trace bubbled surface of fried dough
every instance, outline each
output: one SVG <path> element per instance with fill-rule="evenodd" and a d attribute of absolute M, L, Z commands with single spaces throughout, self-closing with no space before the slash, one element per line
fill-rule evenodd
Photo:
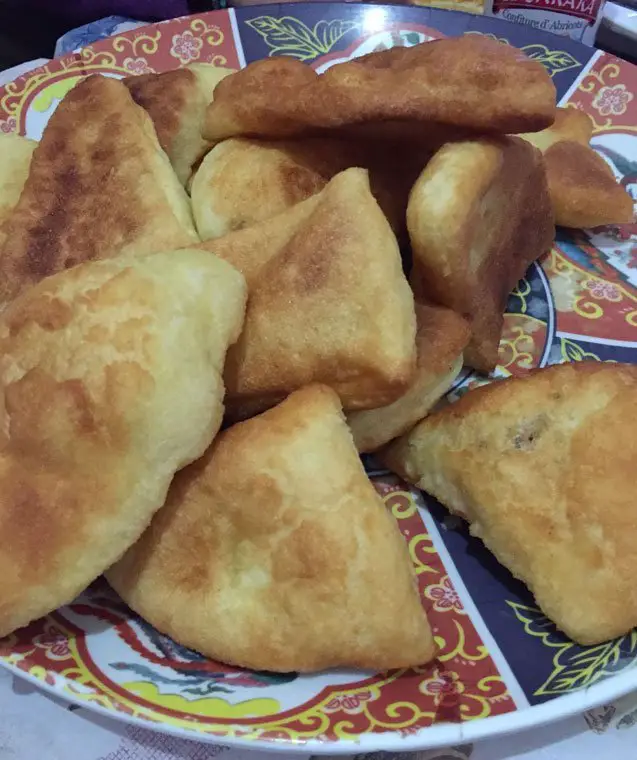
<path fill-rule="evenodd" d="M 555 213 L 556 224 L 568 227 L 587 228 L 609 224 L 631 223 L 634 217 L 633 200 L 629 193 L 617 182 L 610 167 L 600 155 L 590 146 L 585 146 L 573 141 L 562 141 L 553 145 L 545 152 L 544 157 L 550 193 Z"/>
<path fill-rule="evenodd" d="M 184 68 L 158 73 L 152 73 L 129 77 L 123 80 L 136 103 L 147 111 L 153 122 L 160 145 L 168 156 L 179 180 L 185 185 L 191 175 L 193 166 L 210 147 L 210 143 L 202 138 L 201 133 L 207 107 L 212 100 L 216 84 L 235 70 L 207 64 L 192 64 Z"/>
<path fill-rule="evenodd" d="M 453 381 L 462 369 L 463 351 L 469 340 L 471 332 L 468 322 L 450 309 L 423 304 L 416 304 L 417 330 L 416 340 L 417 356 L 417 366 L 415 378 L 406 393 L 390 405 L 381 408 L 351 412 L 346 416 L 355 444 L 360 452 L 371 452 L 406 432 L 422 419 L 449 389 Z"/>
<path fill-rule="evenodd" d="M 10 304 L 0 318 L 0 635 L 4 635 L 71 600 L 119 557 L 138 538 L 164 500 L 174 472 L 203 454 L 220 426 L 223 410 L 222 370 L 226 348 L 240 332 L 246 297 L 244 278 L 226 263 L 202 251 L 183 250 L 143 257 L 124 257 L 83 265 L 46 279 Z"/>
<path fill-rule="evenodd" d="M 204 138 L 219 139 L 235 136 L 288 137 L 387 121 L 422 124 L 424 133 L 427 124 L 499 133 L 536 131 L 550 126 L 555 118 L 555 87 L 542 65 L 525 57 L 513 47 L 476 36 L 465 36 L 376 52 L 332 67 L 319 76 L 307 65 L 289 58 L 271 58 L 253 63 L 220 83 L 206 115 Z"/>
<path fill-rule="evenodd" d="M 247 404 L 252 410 L 268 408 L 291 392 L 311 382 L 325 383 L 337 391 L 346 409 L 371 408 L 390 403 L 405 392 L 413 378 L 416 358 L 415 345 L 416 324 L 413 295 L 402 270 L 400 254 L 395 236 L 370 191 L 367 171 L 353 168 L 336 175 L 320 193 L 268 221 L 202 244 L 244 273 L 249 291 L 249 302 L 242 335 L 227 357 L 225 377 L 228 410 Z"/>
<path fill-rule="evenodd" d="M 0 287 L 0 302 L 6 302 L 44 277 L 83 262 L 133 253 L 140 255 L 185 246 L 199 241 L 194 228 L 188 198 L 158 142 L 151 120 L 144 110 L 134 103 L 125 85 L 114 79 L 96 75 L 85 78 L 68 93 L 54 112 L 32 157 L 29 174 L 18 202 L 7 224 L 7 238 L 1 254 L 2 280 Z"/>
<path fill-rule="evenodd" d="M 407 213 L 407 221 L 413 252 L 412 284 L 417 296 L 450 308 L 469 319 L 472 330 L 471 340 L 465 351 L 465 361 L 469 366 L 487 373 L 496 366 L 505 305 L 509 294 L 532 262 L 551 248 L 554 235 L 553 215 L 541 153 L 523 140 L 512 136 L 446 144 L 434 157 L 425 168 L 411 191 Z"/>
<path fill-rule="evenodd" d="M 223 432 L 199 462 L 177 474 L 166 503 L 144 536 L 106 576 L 125 601 L 160 631 L 214 659 L 244 667 L 273 671 L 312 671 L 341 666 L 381 670 L 425 663 L 435 655 L 434 640 L 417 592 L 407 548 L 392 517 L 365 474 L 342 415 L 337 395 L 327 387 L 311 386 L 295 392 L 278 407 Z"/>
<path fill-rule="evenodd" d="M 5 226 L 19 198 L 28 174 L 32 155 L 37 143 L 24 137 L 12 133 L 8 134 L 0 134 L 0 251 L 6 238 Z"/>
<path fill-rule="evenodd" d="M 408 435 L 389 445 L 383 457 L 389 467 L 468 520 L 472 530 L 513 574 L 528 585 L 545 614 L 569 636 L 582 645 L 595 644 L 626 633 L 637 624 L 637 590 L 634 580 L 637 569 L 637 505 L 634 486 L 637 451 L 634 423 L 637 413 L 637 367 L 585 361 L 534 371 L 526 377 L 501 381 L 468 393 L 457 402 L 423 420 Z"/>

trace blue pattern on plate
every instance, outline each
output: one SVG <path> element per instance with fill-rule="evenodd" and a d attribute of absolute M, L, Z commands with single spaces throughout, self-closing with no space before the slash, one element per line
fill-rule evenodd
<path fill-rule="evenodd" d="M 58 39 L 54 53 L 55 57 L 69 53 L 100 40 L 145 24 L 134 19 L 121 16 L 109 16 L 71 30 Z"/>

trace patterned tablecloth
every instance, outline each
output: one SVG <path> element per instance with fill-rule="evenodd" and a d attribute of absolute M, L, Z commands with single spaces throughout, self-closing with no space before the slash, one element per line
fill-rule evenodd
<path fill-rule="evenodd" d="M 223 753 L 228 760 L 254 760 L 258 753 L 170 737 L 139 727 L 117 722 L 49 696 L 30 684 L 0 669 L 0 760 L 170 760 L 207 760 Z M 419 760 L 509 760 L 513 758 L 529 760 L 586 760 L 590 758 L 612 758 L 616 760 L 637 760 L 637 692 L 616 702 L 543 728 L 481 742 L 415 753 Z M 61 55 L 105 37 L 138 26 L 137 22 L 119 17 L 111 17 L 70 32 L 59 40 L 55 53 Z M 0 86 L 43 62 L 38 59 L 0 74 Z M 359 755 L 360 760 L 398 760 L 402 756 L 396 752 Z M 267 757 L 276 760 L 284 754 L 269 753 Z M 309 758 L 309 754 L 295 756 L 302 760 Z M 356 745 L 352 744 L 352 755 L 356 755 Z"/>

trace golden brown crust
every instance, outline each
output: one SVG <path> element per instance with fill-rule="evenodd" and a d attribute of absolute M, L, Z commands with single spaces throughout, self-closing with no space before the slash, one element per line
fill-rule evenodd
<path fill-rule="evenodd" d="M 548 128 L 537 132 L 518 135 L 539 149 L 544 153 L 549 148 L 556 143 L 564 141 L 573 141 L 585 146 L 589 145 L 593 132 L 593 124 L 590 118 L 585 112 L 573 107 L 561 107 L 557 109 L 554 123 Z"/>
<path fill-rule="evenodd" d="M 25 137 L 13 133 L 9 134 L 0 134 L 0 251 L 6 239 L 6 225 L 18 201 L 28 175 L 32 155 L 37 143 Z"/>
<path fill-rule="evenodd" d="M 556 225 L 579 228 L 632 222 L 634 217 L 632 197 L 617 182 L 609 166 L 589 144 L 594 130 L 589 115 L 575 108 L 559 108 L 554 125 L 538 133 L 520 135 L 525 139 L 543 151 Z"/>
<path fill-rule="evenodd" d="M 633 200 L 626 190 L 617 182 L 608 164 L 590 146 L 571 141 L 562 141 L 551 146 L 544 155 L 550 192 L 555 214 L 556 224 L 568 227 L 586 228 L 611 224 L 631 223 L 634 219 Z"/>
<path fill-rule="evenodd" d="M 336 389 L 346 409 L 371 408 L 391 402 L 407 390 L 415 369 L 415 342 L 416 324 L 412 293 L 404 276 L 397 243 L 389 225 L 370 192 L 367 172 L 361 169 L 349 169 L 333 178 L 323 191 L 274 218 L 201 245 L 234 265 L 246 278 L 250 296 L 243 333 L 226 360 L 225 379 L 229 412 L 248 403 L 252 412 L 269 407 L 293 391 L 311 382 L 320 382 Z"/>
<path fill-rule="evenodd" d="M 371 190 L 397 236 L 405 238 L 405 216 L 409 191 L 429 158 L 429 151 L 396 140 L 344 139 L 333 137 L 307 137 L 294 140 L 263 140 L 240 138 L 225 140 L 210 151 L 197 170 L 191 185 L 192 205 L 198 232 L 202 240 L 212 239 L 266 220 L 321 191 L 336 174 L 350 167 L 362 167 L 369 170 Z"/>
<path fill-rule="evenodd" d="M 357 162 L 348 158 L 353 151 L 346 143 L 337 140 L 316 138 L 294 141 L 264 141 L 238 138 L 224 141 L 213 148 L 205 158 L 195 174 L 191 188 L 193 211 L 198 232 L 202 240 L 219 237 L 273 217 L 322 190 L 335 174 Z"/>
<path fill-rule="evenodd" d="M 463 351 L 469 340 L 471 332 L 468 322 L 450 309 L 416 303 L 417 331 L 416 337 L 417 365 L 415 378 L 406 393 L 390 405 L 381 408 L 351 412 L 346 416 L 355 444 L 360 452 L 372 452 L 408 431 L 427 414 L 448 390 L 462 368 Z"/>
<path fill-rule="evenodd" d="M 147 111 L 153 122 L 160 145 L 167 154 L 180 181 L 185 185 L 191 174 L 193 166 L 210 147 L 210 143 L 202 138 L 201 134 L 206 108 L 212 100 L 214 88 L 219 81 L 233 72 L 232 69 L 214 67 L 208 64 L 192 64 L 187 67 L 157 74 L 153 73 L 139 76 L 128 77 L 123 80 L 136 103 Z"/>
<path fill-rule="evenodd" d="M 421 664 L 434 657 L 434 641 L 417 593 L 407 548 L 394 522 L 366 476 L 341 413 L 337 395 L 327 387 L 311 386 L 292 394 L 285 402 L 264 414 L 221 433 L 202 460 L 177 475 L 166 503 L 142 538 L 106 576 L 127 603 L 161 631 L 212 658 L 240 666 L 269 671 L 313 671 L 341 665 L 379 670 Z"/>
<path fill-rule="evenodd" d="M 75 86 L 62 101 L 51 118 L 34 153 L 24 190 L 7 226 L 7 239 L 1 255 L 2 279 L 0 302 L 5 303 L 24 289 L 46 276 L 83 262 L 134 252 L 140 255 L 185 246 L 199 241 L 192 222 L 188 199 L 158 143 L 150 120 L 144 110 L 135 105 L 125 86 L 113 78 L 91 75 Z"/>
<path fill-rule="evenodd" d="M 386 121 L 440 125 L 492 132 L 529 132 L 550 126 L 555 116 L 555 89 L 543 65 L 522 56 L 515 48 L 474 35 L 419 44 L 410 48 L 398 47 L 371 54 L 332 67 L 320 77 L 308 66 L 290 58 L 273 58 L 256 62 L 220 83 L 206 117 L 204 136 L 210 140 L 236 136 L 287 137 Z"/>
<path fill-rule="evenodd" d="M 10 304 L 0 317 L 0 537 L 0 636 L 68 602 L 114 561 L 141 535 L 155 510 L 162 505 L 174 472 L 203 454 L 221 423 L 223 388 L 221 376 L 226 348 L 239 334 L 245 303 L 245 285 L 241 276 L 226 263 L 200 251 L 184 250 L 143 257 L 124 257 L 87 264 L 46 279 Z"/>
<path fill-rule="evenodd" d="M 633 424 L 637 414 L 637 366 L 583 362 L 540 369 L 522 378 L 500 381 L 466 394 L 461 400 L 428 417 L 383 453 L 388 466 L 468 519 L 473 534 L 481 538 L 500 561 L 529 586 L 541 608 L 564 632 L 583 645 L 598 643 L 625 633 L 637 624 L 637 545 L 634 539 L 637 529 L 634 489 L 637 442 Z"/>
<path fill-rule="evenodd" d="M 505 305 L 509 293 L 533 261 L 550 249 L 554 235 L 552 211 L 541 153 L 523 140 L 513 137 L 505 137 L 447 144 L 439 151 L 425 168 L 412 190 L 407 211 L 407 224 L 411 239 L 414 261 L 411 279 L 417 296 L 450 308 L 471 321 L 472 338 L 465 352 L 465 363 L 481 371 L 489 372 L 496 366 Z"/>

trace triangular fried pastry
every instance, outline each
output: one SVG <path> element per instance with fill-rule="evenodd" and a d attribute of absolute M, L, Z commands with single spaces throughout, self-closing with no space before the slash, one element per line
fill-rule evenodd
<path fill-rule="evenodd" d="M 7 134 L 0 133 L 0 251 L 6 239 L 5 226 L 14 208 L 18 201 L 28 174 L 33 152 L 37 144 L 36 142 L 13 133 Z"/>
<path fill-rule="evenodd" d="M 236 136 L 289 137 L 374 124 L 417 125 L 422 139 L 426 140 L 428 127 L 433 127 L 438 141 L 441 127 L 498 133 L 535 131 L 550 126 L 555 116 L 555 88 L 546 70 L 539 62 L 528 59 L 514 47 L 481 37 L 465 36 L 375 52 L 332 67 L 318 76 L 310 66 L 288 57 L 269 58 L 256 62 L 227 78 L 216 87 L 214 102 L 208 107 L 203 133 L 205 138 L 215 140 Z"/>
<path fill-rule="evenodd" d="M 371 452 L 408 431 L 427 414 L 448 390 L 462 369 L 463 361 L 463 351 L 468 342 L 471 332 L 467 321 L 450 309 L 422 304 L 416 304 L 417 330 L 416 340 L 417 356 L 417 366 L 415 378 L 406 393 L 390 405 L 375 409 L 356 411 L 347 414 L 347 421 L 352 433 L 355 444 L 360 452 Z"/>
<path fill-rule="evenodd" d="M 525 139 L 543 152 L 558 142 L 569 141 L 575 142 L 585 146 L 589 145 L 593 132 L 593 124 L 589 116 L 579 109 L 567 107 L 559 107 L 556 111 L 555 121 L 551 126 L 541 131 L 521 134 L 519 136 Z"/>
<path fill-rule="evenodd" d="M 416 589 L 408 549 L 393 519 L 366 476 L 341 411 L 337 395 L 327 387 L 314 385 L 295 392 L 276 408 L 222 432 L 202 459 L 176 476 L 165 505 L 142 537 L 107 574 L 108 580 L 128 604 L 161 632 L 213 659 L 248 668 L 271 671 L 316 671 L 339 666 L 381 670 L 424 664 L 433 658 L 436 646 Z"/>
<path fill-rule="evenodd" d="M 249 291 L 249 302 L 242 336 L 228 355 L 224 376 L 230 416 L 235 406 L 250 405 L 253 412 L 274 405 L 291 392 L 311 382 L 321 382 L 337 391 L 346 409 L 374 408 L 392 402 L 405 392 L 413 378 L 416 358 L 415 344 L 416 324 L 413 295 L 402 270 L 400 254 L 395 236 L 370 191 L 367 171 L 353 168 L 336 175 L 320 193 L 265 222 L 201 245 L 235 266 L 245 276 Z"/>
<path fill-rule="evenodd" d="M 628 224 L 634 221 L 634 203 L 632 197 L 616 180 L 611 169 L 604 159 L 590 146 L 585 146 L 573 141 L 562 141 L 551 146 L 544 154 L 549 189 L 554 209 L 556 224 L 567 227 L 580 228 L 588 228 L 612 224 Z"/>
<path fill-rule="evenodd" d="M 134 103 L 125 85 L 113 78 L 96 75 L 85 78 L 66 95 L 53 114 L 33 155 L 27 180 L 17 205 L 7 225 L 7 236 L 0 260 L 2 275 L 0 303 L 8 301 L 24 289 L 46 276 L 83 262 L 134 253 L 138 255 L 187 246 L 199 242 L 192 219 L 188 197 L 176 176 L 165 153 L 160 147 L 150 118 L 145 111 Z"/>
<path fill-rule="evenodd" d="M 407 212 L 407 222 L 413 253 L 412 285 L 417 296 L 452 309 L 471 321 L 472 336 L 465 352 L 465 363 L 478 370 L 488 373 L 496 366 L 504 312 L 508 295 L 532 262 L 550 249 L 554 236 L 553 215 L 541 153 L 523 140 L 512 136 L 447 144 L 437 152 L 419 177 L 411 192 Z"/>
<path fill-rule="evenodd" d="M 0 317 L 0 637 L 71 600 L 124 553 L 148 525 L 154 512 L 163 504 L 174 472 L 202 455 L 220 426 L 223 412 L 223 385 L 221 376 L 226 349 L 240 331 L 245 304 L 245 284 L 240 274 L 225 262 L 200 250 L 183 250 L 140 257 L 130 256 L 86 264 L 48 278 L 14 300 Z"/>
<path fill-rule="evenodd" d="M 223 141 L 209 152 L 197 170 L 191 185 L 191 199 L 196 226 L 202 240 L 219 237 L 273 217 L 322 190 L 334 175 L 356 163 L 351 157 L 353 149 L 347 142 L 326 138 L 310 138 L 303 140 L 271 141 L 237 138 Z"/>
<path fill-rule="evenodd" d="M 538 133 L 519 135 L 543 151 L 556 225 L 577 228 L 587 228 L 612 224 L 632 223 L 634 217 L 632 197 L 616 180 L 611 169 L 604 160 L 589 144 L 593 133 L 593 127 L 590 117 L 582 111 L 572 108 L 559 108 L 554 125 Z"/>
<path fill-rule="evenodd" d="M 595 644 L 626 633 L 637 624 L 637 511 L 634 482 L 637 459 L 637 437 L 633 423 L 637 416 L 637 366 L 583 362 L 550 367 L 516 379 L 507 379 L 467 393 L 459 401 L 431 415 L 383 452 L 386 465 L 469 521 L 472 531 L 516 577 L 525 582 L 547 616 L 567 635 L 582 645 Z"/>
<path fill-rule="evenodd" d="M 200 137 L 207 106 L 212 102 L 214 89 L 223 78 L 234 72 L 234 70 L 195 62 L 181 69 L 129 77 L 123 80 L 136 103 L 145 109 L 152 119 L 160 145 L 167 154 L 180 181 L 185 185 L 190 177 L 194 165 L 211 148 L 211 143 Z"/>
<path fill-rule="evenodd" d="M 271 140 L 236 138 L 225 140 L 213 148 L 204 159 L 195 174 L 191 186 L 192 205 L 197 229 L 202 240 L 212 239 L 268 219 L 321 191 L 336 174 L 350 167 L 361 167 L 369 170 L 371 190 L 396 234 L 405 237 L 405 216 L 409 191 L 430 156 L 415 146 L 394 142 L 379 143 L 369 140 L 352 141 L 333 137 L 321 138 L 310 137 L 301 139 Z"/>

